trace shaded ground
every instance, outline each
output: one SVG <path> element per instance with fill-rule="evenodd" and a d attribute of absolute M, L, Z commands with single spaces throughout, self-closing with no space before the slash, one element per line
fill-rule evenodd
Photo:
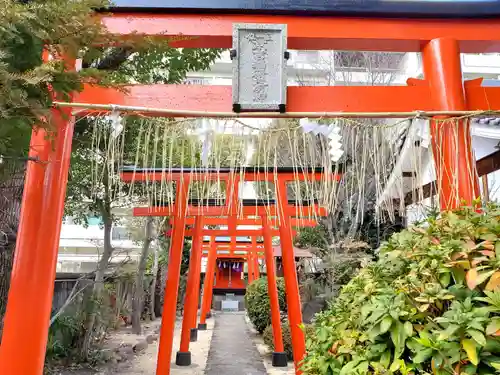
<path fill-rule="evenodd" d="M 215 326 L 209 353 L 205 375 L 263 375 L 267 374 L 261 357 L 250 335 L 245 319 L 244 313 L 228 313 L 219 314 L 215 318 Z"/>
<path fill-rule="evenodd" d="M 156 371 L 158 345 L 158 341 L 155 342 L 139 353 L 132 354 L 128 360 L 120 363 L 109 363 L 101 368 L 96 370 L 82 369 L 65 369 L 55 374 L 60 375 L 154 375 Z M 174 340 L 172 357 L 171 375 L 203 375 L 207 359 L 213 332 L 213 319 L 209 319 L 208 324 L 208 331 L 199 331 L 198 342 L 190 343 L 190 350 L 192 354 L 192 365 L 188 367 L 181 367 L 174 365 L 176 352 L 179 349 L 181 321 L 178 321 L 176 325 L 176 332 Z M 131 342 L 135 342 L 141 338 L 126 331 L 113 333 L 108 340 L 106 347 L 116 347 Z M 158 332 L 161 322 L 160 318 L 151 324 L 142 337 L 144 338 L 152 332 Z"/>
<path fill-rule="evenodd" d="M 288 375 L 294 374 L 293 364 L 289 364 L 288 368 L 272 368 L 267 347 L 263 344 L 262 339 L 256 332 L 252 332 L 251 326 L 245 319 L 245 313 L 231 313 L 219 313 L 207 321 L 209 330 L 199 332 L 199 340 L 195 343 L 191 343 L 190 348 L 193 358 L 193 366 L 185 367 L 179 367 L 174 364 L 176 351 L 179 347 L 181 321 L 177 322 L 171 371 L 171 375 Z M 66 369 L 55 374 L 60 375 L 155 375 L 158 344 L 157 341 L 141 352 L 131 356 L 129 360 L 118 363 L 109 363 L 98 370 Z M 129 344 L 138 340 L 138 336 L 131 334 L 128 330 L 112 333 L 105 345 L 107 348 Z M 158 332 L 161 323 L 159 319 L 149 325 L 142 336 L 144 338 L 149 334 Z"/>

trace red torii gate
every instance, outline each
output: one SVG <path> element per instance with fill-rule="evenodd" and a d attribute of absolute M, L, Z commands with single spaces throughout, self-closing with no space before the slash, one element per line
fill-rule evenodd
<path fill-rule="evenodd" d="M 267 256 L 267 248 L 264 252 L 265 244 L 259 245 L 256 240 L 257 236 L 264 236 L 264 232 L 268 230 L 270 237 L 279 236 L 279 230 L 267 228 L 257 229 L 236 229 L 236 236 L 241 237 L 247 236 L 251 237 L 251 243 L 245 242 L 212 242 L 207 246 L 204 241 L 201 257 L 208 257 L 207 271 L 205 275 L 205 282 L 200 324 L 191 329 L 191 341 L 196 340 L 197 335 L 194 329 L 206 329 L 206 317 L 211 305 L 213 289 L 213 267 L 216 260 L 221 258 L 246 260 L 248 265 L 248 283 L 258 278 L 260 273 L 258 259 L 266 259 L 266 268 L 272 267 L 268 272 L 268 288 L 270 296 L 276 288 L 275 273 L 274 252 L 271 261 Z M 229 219 L 236 220 L 237 225 L 262 225 L 262 219 L 249 219 L 219 218 L 204 218 L 204 225 L 228 225 Z M 278 366 L 286 364 L 286 358 L 281 356 L 283 347 L 282 340 L 278 334 L 275 344 L 276 351 L 273 355 L 273 365 Z M 211 238 L 219 236 L 230 236 L 235 234 L 235 230 L 221 229 L 203 229 L 202 235 Z M 291 226 L 314 226 L 318 224 L 315 220 L 300 218 L 291 218 Z M 279 306 L 272 305 L 271 310 L 275 324 L 279 324 L 280 313 Z M 197 229 L 193 228 L 185 230 L 185 236 L 193 236 Z M 274 220 L 268 220 L 270 225 L 274 226 L 278 223 Z M 200 296 L 196 295 L 193 299 L 197 305 Z M 199 285 L 198 275 L 196 275 L 195 288 Z M 168 230 L 165 235 L 171 236 L 172 230 Z M 188 223 L 195 223 L 195 220 L 188 219 Z M 218 249 L 225 252 L 219 254 Z M 260 254 L 265 252 L 266 256 Z M 292 231 L 293 235 L 297 231 Z M 208 248 L 208 252 L 203 251 Z M 271 252 L 273 251 L 271 243 Z"/>
<path fill-rule="evenodd" d="M 290 323 L 295 365 L 298 369 L 299 362 L 305 353 L 305 340 L 302 328 L 302 313 L 293 247 L 291 216 L 310 217 L 326 216 L 326 209 L 315 204 L 301 205 L 297 202 L 289 201 L 287 194 L 287 183 L 291 181 L 320 181 L 326 178 L 338 179 L 339 175 L 320 167 L 241 167 L 232 169 L 182 168 L 165 170 L 157 169 L 124 168 L 121 174 L 122 180 L 126 182 L 157 181 L 167 180 L 176 182 L 175 200 L 171 206 L 138 208 L 134 209 L 134 215 L 147 216 L 174 216 L 167 284 L 163 309 L 157 369 L 158 374 L 169 373 L 172 350 L 182 250 L 187 216 L 195 216 L 194 242 L 190 258 L 190 274 L 192 266 L 194 272 L 199 274 L 199 267 L 197 263 L 199 249 L 203 225 L 204 216 L 225 216 L 232 218 L 255 216 L 261 217 L 263 228 L 270 228 L 269 217 L 277 217 L 279 228 L 289 321 Z M 208 201 L 207 205 L 189 205 L 188 186 L 192 181 L 218 180 L 226 181 L 226 198 L 224 202 L 216 201 Z M 239 183 L 246 181 L 262 181 L 273 182 L 277 187 L 277 199 L 263 199 L 251 200 L 251 205 L 239 204 Z M 184 316 L 180 350 L 177 354 L 176 363 L 191 363 L 191 354 L 189 350 L 190 331 L 196 318 L 196 312 L 188 311 Z M 195 281 L 194 277 L 188 280 L 186 300 L 194 298 Z M 270 252 L 272 259 L 272 235 L 266 230 L 263 238 L 268 237 Z M 230 231 L 235 229 L 237 220 L 229 219 Z M 277 288 L 271 287 L 276 293 L 277 303 Z M 272 333 L 276 338 L 282 335 Z"/>
<path fill-rule="evenodd" d="M 171 38 L 182 35 L 172 46 L 187 48 L 231 48 L 233 23 L 255 23 L 286 24 L 288 28 L 288 48 L 293 49 L 323 49 L 408 52 L 422 52 L 425 78 L 421 80 L 410 79 L 407 86 L 288 87 L 287 116 L 298 117 L 303 111 L 334 113 L 339 116 L 362 112 L 372 115 L 394 113 L 394 117 L 406 117 L 417 109 L 433 116 L 453 116 L 466 110 L 475 111 L 500 110 L 500 87 L 481 87 L 481 79 L 462 83 L 460 53 L 485 53 L 500 52 L 500 23 L 494 19 L 404 19 L 239 14 L 155 14 L 119 13 L 103 15 L 101 19 L 110 32 L 123 37 L 139 35 Z M 54 109 L 53 125 L 57 132 L 54 142 L 44 130 L 35 129 L 32 134 L 29 156 L 41 162 L 28 164 L 19 227 L 0 352 L 0 373 L 8 375 L 40 375 L 43 370 L 60 233 L 72 142 L 73 122 L 70 107 L 63 112 Z M 138 112 L 147 107 L 177 109 L 179 117 L 183 111 L 199 110 L 198 116 L 204 116 L 203 111 L 232 111 L 231 88 L 224 86 L 135 85 L 123 90 L 86 86 L 82 93 L 73 95 L 74 108 L 88 108 L 90 103 L 106 107 L 84 110 L 80 114 L 110 111 L 109 104 L 135 106 Z M 454 208 L 461 204 L 459 198 L 471 205 L 479 190 L 477 179 L 466 174 L 474 170 L 468 121 L 462 121 L 465 132 L 460 132 L 456 143 L 452 124 L 432 123 L 432 146 L 443 148 L 442 157 L 435 160 L 438 171 L 438 191 L 442 208 Z M 169 374 L 169 359 L 169 357 L 159 363 L 158 374 Z M 303 354 L 303 344 L 293 348 L 296 365 Z M 283 115 L 268 113 L 248 116 L 278 117 Z M 292 330 L 293 337 L 301 342 L 301 333 Z M 68 69 L 74 68 L 74 61 L 67 61 Z M 175 234 L 174 241 L 179 243 L 180 234 Z M 185 187 L 178 190 L 185 197 Z M 161 110 L 154 114 L 161 117 Z M 290 227 L 285 223 L 284 232 Z M 182 212 L 182 203 L 177 212 Z"/>
<path fill-rule="evenodd" d="M 287 361 L 283 346 L 272 242 L 272 236 L 279 234 L 282 244 L 282 256 L 285 273 L 285 285 L 297 291 L 293 301 L 288 302 L 289 320 L 297 321 L 295 333 L 292 328 L 292 339 L 302 346 L 305 354 L 305 344 L 301 327 L 302 318 L 292 239 L 295 232 L 291 227 L 302 222 L 306 227 L 315 224 L 314 220 L 303 218 L 299 216 L 326 216 L 326 210 L 315 203 L 290 201 L 287 196 L 286 182 L 291 181 L 317 181 L 323 178 L 338 178 L 338 175 L 316 167 L 297 168 L 293 167 L 264 168 L 260 167 L 244 167 L 235 169 L 191 169 L 187 168 L 164 171 L 156 169 L 124 169 L 121 175 L 126 182 L 172 180 L 177 182 L 176 198 L 172 206 L 158 206 L 134 208 L 133 216 L 174 216 L 173 229 L 168 234 L 172 236 L 170 256 L 180 251 L 176 246 L 182 246 L 183 241 L 174 242 L 182 225 L 182 237 L 191 234 L 193 239 L 189 270 L 180 348 L 176 358 L 176 365 L 187 366 L 191 364 L 191 354 L 189 350 L 189 342 L 195 340 L 197 333 L 196 316 L 199 297 L 199 291 L 203 235 L 215 236 L 220 235 L 228 235 L 232 238 L 230 246 L 236 248 L 236 236 L 252 236 L 252 246 L 256 248 L 256 236 L 263 236 L 266 264 L 269 270 L 268 281 L 268 291 L 270 299 L 275 347 L 272 363 L 276 366 L 286 366 Z M 203 200 L 189 199 L 180 192 L 181 186 L 197 180 L 210 180 L 216 178 L 227 182 L 225 203 L 212 199 Z M 240 181 L 271 181 L 279 185 L 278 199 L 238 199 Z M 158 368 L 172 354 L 173 330 L 164 332 L 164 328 L 174 324 L 169 321 L 165 324 L 166 311 L 173 309 L 175 315 L 176 298 L 175 305 L 170 307 L 165 300 L 161 334 L 164 347 L 160 344 L 158 360 Z M 228 229 L 204 229 L 205 219 L 208 215 L 217 217 L 213 222 L 221 222 L 221 216 L 227 216 Z M 262 229 L 237 229 L 238 222 L 258 215 Z M 204 301 L 202 305 L 201 327 L 206 327 L 206 317 L 212 298 L 212 290 L 204 289 L 205 295 L 211 299 Z M 247 262 L 251 281 L 258 277 L 259 270 L 252 252 L 249 252 Z M 211 245 L 207 269 L 213 269 L 217 258 L 216 251 Z M 194 217 L 194 228 L 188 231 L 185 227 L 188 215 Z M 205 288 L 213 283 L 213 274 L 209 273 L 209 279 L 205 281 Z M 180 199 L 186 199 L 182 211 L 178 211 Z M 169 262 L 169 275 L 179 275 L 170 272 L 171 258 Z M 278 226 L 280 230 L 273 230 L 271 224 Z M 167 280 L 166 290 L 170 288 Z M 300 331 L 301 337 L 296 333 Z"/>

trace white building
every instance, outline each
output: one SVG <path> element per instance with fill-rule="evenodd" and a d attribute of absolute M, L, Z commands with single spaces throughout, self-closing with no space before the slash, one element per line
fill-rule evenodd
<path fill-rule="evenodd" d="M 89 223 L 88 227 L 73 222 L 72 218 L 66 217 L 62 226 L 60 239 L 58 260 L 57 265 L 57 272 L 80 273 L 89 273 L 95 271 L 103 250 L 104 236 L 104 230 L 100 224 L 100 220 L 96 218 L 89 219 Z M 111 236 L 111 244 L 115 248 L 111 260 L 111 267 L 136 263 L 139 259 L 141 252 L 141 244 L 135 241 L 133 241 L 130 234 L 125 226 L 113 226 Z"/>

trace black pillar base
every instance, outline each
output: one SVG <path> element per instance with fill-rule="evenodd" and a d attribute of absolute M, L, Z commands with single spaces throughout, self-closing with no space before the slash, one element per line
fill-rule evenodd
<path fill-rule="evenodd" d="M 287 354 L 283 352 L 274 352 L 272 355 L 272 366 L 275 367 L 287 367 L 288 365 L 288 361 Z"/>
<path fill-rule="evenodd" d="M 176 365 L 181 366 L 190 366 L 192 362 L 191 359 L 191 353 L 189 352 L 177 352 L 176 357 Z"/>
<path fill-rule="evenodd" d="M 210 310 L 208 313 L 207 311 L 206 318 L 207 319 L 208 319 L 212 317 L 212 313 Z"/>
<path fill-rule="evenodd" d="M 197 328 L 193 328 L 191 329 L 190 330 L 190 342 L 196 342 L 198 337 L 198 330 Z"/>
<path fill-rule="evenodd" d="M 198 329 L 199 331 L 203 331 L 207 330 L 207 324 L 205 323 L 201 324 L 203 323 L 199 323 L 198 325 Z"/>

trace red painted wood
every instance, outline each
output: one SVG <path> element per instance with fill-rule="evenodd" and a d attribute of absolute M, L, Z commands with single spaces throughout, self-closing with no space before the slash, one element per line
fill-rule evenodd
<path fill-rule="evenodd" d="M 225 268 L 227 269 L 219 269 L 217 266 L 216 277 L 216 281 L 213 289 L 247 289 L 244 281 L 241 277 L 241 272 L 237 272 L 231 269 Z"/>
<path fill-rule="evenodd" d="M 432 121 L 430 126 L 433 155 L 435 160 L 440 205 L 443 210 L 455 209 L 461 206 L 463 201 L 469 206 L 480 196 L 479 183 L 473 154 L 469 120 L 457 122 L 453 121 Z M 463 110 L 467 107 L 462 78 L 460 50 L 458 42 L 453 39 L 443 38 L 432 40 L 422 51 L 424 71 L 433 93 L 432 97 L 436 104 L 443 110 Z M 473 83 L 469 85 L 469 89 L 474 87 Z"/>
<path fill-rule="evenodd" d="M 287 93 L 287 112 L 404 112 L 413 111 L 417 109 L 425 111 L 435 109 L 430 98 L 429 86 L 289 86 Z M 136 85 L 123 87 L 126 92 L 115 89 L 86 85 L 83 91 L 75 98 L 74 102 L 94 104 L 112 104 L 128 106 L 167 108 L 171 110 L 226 112 L 232 112 L 232 101 L 231 86 L 191 85 Z M 148 115 L 161 117 L 161 113 Z M 90 112 L 78 109 L 83 114 Z M 268 117 L 272 117 L 276 114 L 270 113 Z"/>
<path fill-rule="evenodd" d="M 452 37 L 459 41 L 462 52 L 473 53 L 500 52 L 500 23 L 495 19 L 473 19 L 461 20 L 439 19 L 389 19 L 377 18 L 284 16 L 247 15 L 150 14 L 132 14 L 121 13 L 102 16 L 102 21 L 109 31 L 116 34 L 127 35 L 136 34 L 155 35 L 171 39 L 171 46 L 201 48 L 232 48 L 232 27 L 234 23 L 266 23 L 287 24 L 288 49 L 303 49 L 385 51 L 418 52 L 425 43 L 433 39 L 445 37 Z"/>

